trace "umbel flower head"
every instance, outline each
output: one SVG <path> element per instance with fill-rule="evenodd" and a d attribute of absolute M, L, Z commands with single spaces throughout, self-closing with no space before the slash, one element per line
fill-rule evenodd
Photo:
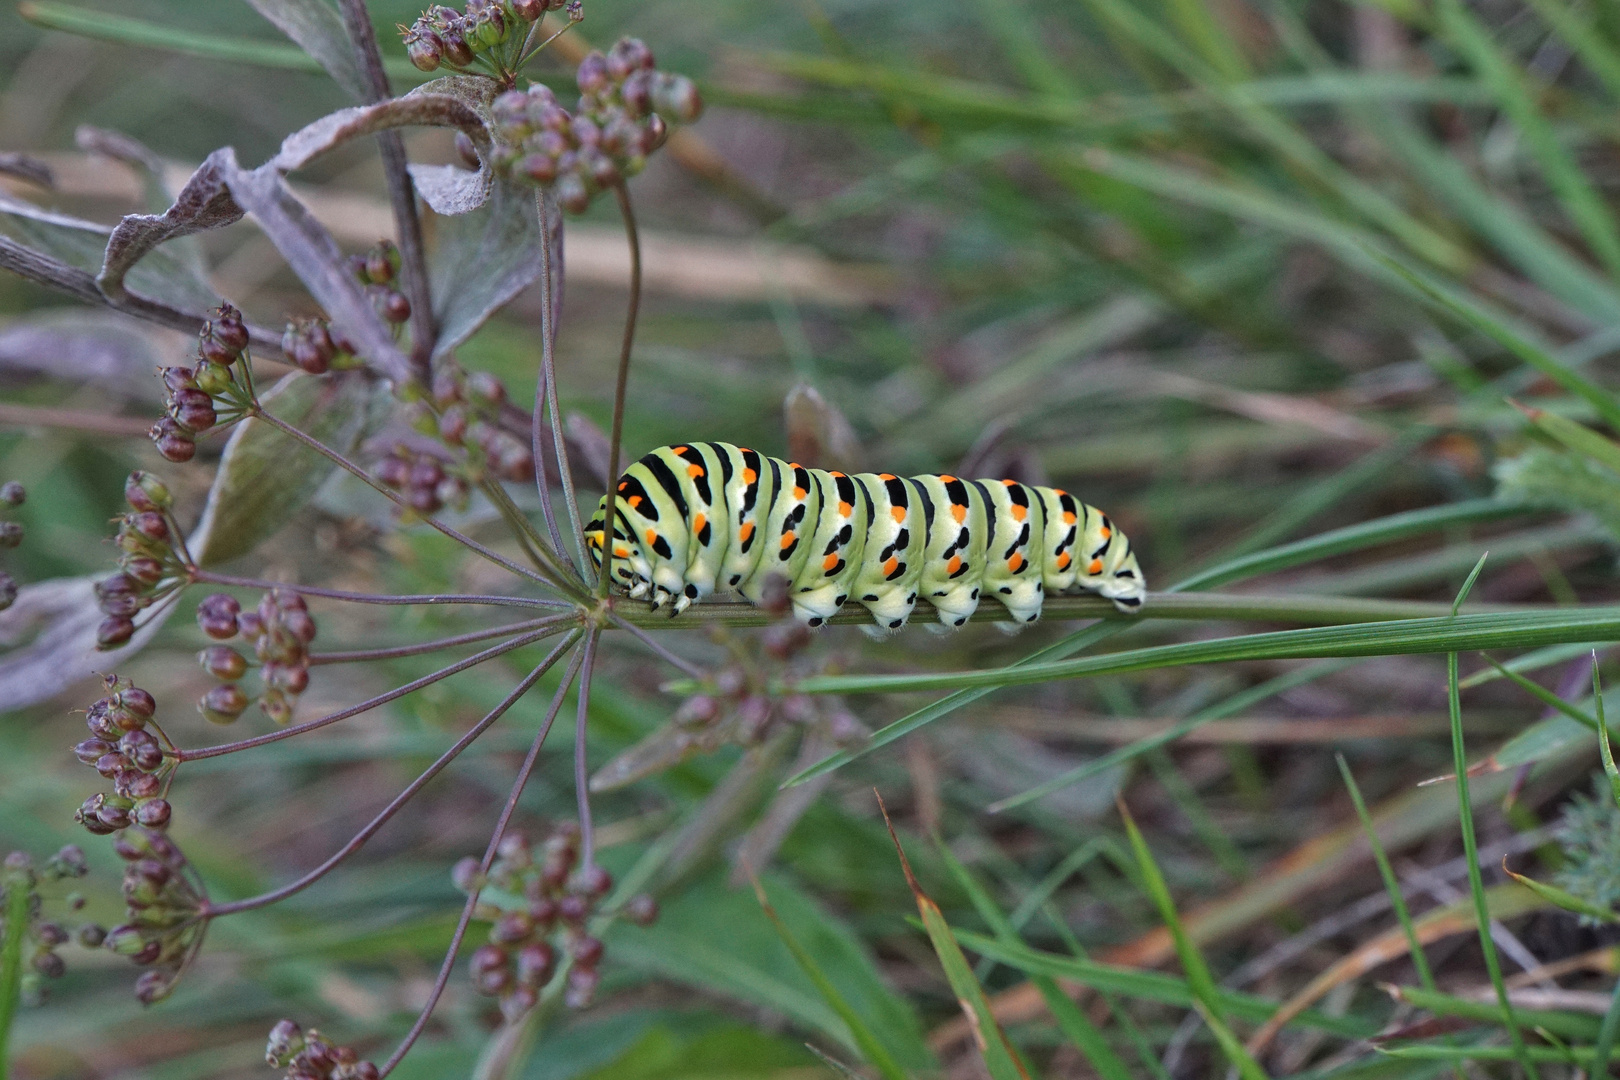
<path fill-rule="evenodd" d="M 531 182 L 552 190 L 561 206 L 573 213 L 583 212 L 595 196 L 639 172 L 667 138 L 669 121 L 689 123 L 700 117 L 704 105 L 694 83 L 682 76 L 656 71 L 651 50 L 637 38 L 623 38 L 606 55 L 592 51 L 580 64 L 575 77 L 582 95 L 573 114 L 561 106 L 549 88 L 537 83 L 525 91 L 508 91 L 493 102 L 497 139 L 495 165 L 516 180 Z"/>

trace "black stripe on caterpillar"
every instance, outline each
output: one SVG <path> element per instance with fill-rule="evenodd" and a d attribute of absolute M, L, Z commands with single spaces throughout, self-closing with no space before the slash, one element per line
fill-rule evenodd
<path fill-rule="evenodd" d="M 985 595 L 1002 603 L 1014 624 L 1038 620 L 1044 595 L 1086 590 L 1107 597 L 1124 613 L 1139 611 L 1147 589 L 1129 541 L 1102 512 L 1061 490 L 1002 480 L 966 480 L 948 475 L 845 474 L 803 467 L 725 443 L 694 443 L 656 449 L 625 470 L 616 490 L 611 581 L 634 598 L 650 598 L 655 608 L 669 603 L 676 614 L 708 594 L 728 590 L 758 604 L 771 574 L 786 579 L 795 615 L 810 626 L 819 626 L 849 601 L 861 603 L 886 632 L 903 628 L 919 600 L 930 604 L 944 626 L 963 626 Z M 604 542 L 605 497 L 584 535 L 591 559 L 600 570 Z"/>

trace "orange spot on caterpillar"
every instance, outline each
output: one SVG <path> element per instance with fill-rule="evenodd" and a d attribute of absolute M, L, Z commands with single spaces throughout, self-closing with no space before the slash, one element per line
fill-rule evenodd
<path fill-rule="evenodd" d="M 781 542 L 781 547 L 785 549 L 791 546 L 794 542 L 796 537 L 794 532 L 790 531 L 783 534 Z"/>
<path fill-rule="evenodd" d="M 893 474 L 883 473 L 879 474 L 879 478 L 884 481 L 892 480 L 897 478 Z"/>
<path fill-rule="evenodd" d="M 745 483 L 751 485 L 757 482 L 758 478 L 758 473 L 753 468 L 745 468 L 742 475 Z"/>
<path fill-rule="evenodd" d="M 707 523 L 706 517 L 702 512 L 695 514 L 691 527 L 691 531 L 694 536 L 702 532 Z"/>
<path fill-rule="evenodd" d="M 836 478 L 842 478 L 847 474 L 837 471 L 832 471 L 828 474 Z"/>
<path fill-rule="evenodd" d="M 692 464 L 687 467 L 687 473 L 689 477 L 695 478 L 703 476 L 705 472 L 704 468 L 700 465 Z"/>
<path fill-rule="evenodd" d="M 955 521 L 960 524 L 964 521 L 967 511 L 967 506 L 959 504 L 955 504 L 950 507 L 950 512 Z"/>
<path fill-rule="evenodd" d="M 1103 561 L 1099 558 L 1092 560 L 1088 568 L 1088 573 L 1092 575 L 1096 575 L 1101 573 L 1103 569 Z"/>
<path fill-rule="evenodd" d="M 650 528 L 646 530 L 645 537 L 647 545 L 651 546 L 657 542 L 658 534 L 656 530 Z"/>
<path fill-rule="evenodd" d="M 907 509 L 903 507 L 891 507 L 891 515 L 896 523 L 903 523 L 907 515 Z"/>
<path fill-rule="evenodd" d="M 619 547 L 615 547 L 613 553 L 614 557 L 622 559 L 629 557 L 630 553 L 627 548 Z"/>
<path fill-rule="evenodd" d="M 1063 515 L 1063 520 L 1065 524 L 1073 525 L 1077 519 L 1075 514 L 1071 512 L 1065 512 Z"/>
<path fill-rule="evenodd" d="M 852 516 L 853 508 L 850 503 L 841 501 L 839 504 L 839 512 L 841 516 L 847 517 Z"/>
<path fill-rule="evenodd" d="M 1101 538 L 1105 540 L 1111 538 L 1112 530 L 1105 526 L 1101 528 L 1100 533 Z"/>
<path fill-rule="evenodd" d="M 823 561 L 823 569 L 824 573 L 831 573 L 837 566 L 840 560 L 838 554 L 828 554 Z"/>
<path fill-rule="evenodd" d="M 618 486 L 618 491 L 623 491 L 629 487 L 629 481 L 622 481 Z"/>
<path fill-rule="evenodd" d="M 1026 519 L 1028 507 L 1018 504 L 1012 504 L 1010 508 L 1010 512 L 1015 521 L 1022 521 Z"/>
<path fill-rule="evenodd" d="M 1016 485 L 1018 482 L 1010 479 L 1004 479 L 1000 482 L 1005 486 L 1009 488 Z"/>
<path fill-rule="evenodd" d="M 807 498 L 808 493 L 807 490 L 801 487 L 795 487 L 793 490 L 793 496 L 795 500 L 802 501 Z"/>
<path fill-rule="evenodd" d="M 1056 558 L 1056 566 L 1060 571 L 1066 569 L 1072 561 L 1070 554 L 1066 550 Z"/>
<path fill-rule="evenodd" d="M 883 568 L 886 575 L 893 575 L 899 566 L 899 561 L 897 557 L 892 557 L 884 563 Z"/>
<path fill-rule="evenodd" d="M 951 483 L 957 480 L 955 476 L 947 474 L 942 474 L 937 478 L 943 483 Z"/>
<path fill-rule="evenodd" d="M 740 541 L 745 542 L 752 536 L 755 527 L 753 522 L 746 522 L 738 529 L 738 537 Z"/>
<path fill-rule="evenodd" d="M 1021 554 L 1016 553 L 1007 560 L 1007 567 L 1010 572 L 1017 573 L 1024 564 L 1024 560 Z"/>
<path fill-rule="evenodd" d="M 949 573 L 954 575 L 961 567 L 963 559 L 959 556 L 953 556 L 947 565 L 947 569 Z"/>
<path fill-rule="evenodd" d="M 673 452 L 678 455 L 685 453 L 689 448 L 684 445 L 671 448 Z"/>
<path fill-rule="evenodd" d="M 638 507 L 645 500 L 640 496 L 630 496 L 627 501 L 629 506 L 633 509 Z"/>
<path fill-rule="evenodd" d="M 1052 489 L 1055 495 L 1059 496 L 1063 496 L 1068 493 L 1063 489 Z"/>

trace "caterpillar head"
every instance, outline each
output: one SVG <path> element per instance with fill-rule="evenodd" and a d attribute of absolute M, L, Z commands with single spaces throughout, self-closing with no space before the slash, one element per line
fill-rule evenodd
<path fill-rule="evenodd" d="M 639 549 L 616 527 L 613 534 L 614 545 L 613 558 L 610 574 L 613 583 L 627 590 L 633 590 L 638 579 L 650 577 L 650 567 L 643 571 L 642 565 L 646 562 L 640 555 Z M 605 520 L 606 502 L 605 496 L 599 504 L 596 514 L 585 528 L 584 535 L 587 556 L 596 570 L 601 570 L 606 537 Z"/>

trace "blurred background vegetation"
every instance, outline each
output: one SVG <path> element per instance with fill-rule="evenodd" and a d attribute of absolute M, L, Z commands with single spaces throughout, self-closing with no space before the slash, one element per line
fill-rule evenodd
<path fill-rule="evenodd" d="M 1256 581 L 1261 592 L 1449 601 L 1484 550 L 1492 554 L 1471 601 L 1557 605 L 1612 602 L 1620 476 L 1533 434 L 1507 395 L 1586 422 L 1601 408 L 1522 366 L 1529 346 L 1610 387 L 1620 324 L 1620 234 L 1613 209 L 1620 154 L 1620 6 L 1565 2 L 1246 0 L 805 0 L 589 0 L 578 34 L 599 46 L 631 33 L 701 84 L 711 109 L 694 130 L 709 154 L 663 155 L 631 186 L 646 235 L 648 285 L 629 398 L 626 450 L 706 438 L 789 452 L 789 391 L 812 386 L 850 430 L 823 446 L 842 468 L 953 472 L 1057 483 L 1106 508 L 1130 535 L 1155 589 L 1223 559 L 1410 510 L 1507 494 L 1536 508 L 1407 534 Z M 1013 1044 L 1044 1077 L 1219 1075 L 1228 1065 L 1198 1014 L 1114 801 L 1129 805 L 1243 1038 L 1281 1000 L 1317 1007 L 1258 1054 L 1271 1074 L 1428 1076 L 1450 1062 L 1379 1055 L 1365 1038 L 1435 1014 L 1485 1048 L 1507 1047 L 1473 925 L 1453 785 L 1414 786 L 1452 770 L 1444 658 L 1390 656 L 1328 664 L 1267 660 L 1006 689 L 818 781 L 778 793 L 776 783 L 826 750 L 781 740 L 696 758 L 596 800 L 606 864 L 620 873 L 652 844 L 674 844 L 657 926 L 614 930 L 597 1004 L 551 1023 L 503 1067 L 522 1078 L 822 1077 L 870 1055 L 789 951 L 738 874 L 741 843 L 779 915 L 908 1076 L 986 1076 L 877 814 L 874 786 L 886 797 L 921 883 L 960 929 L 1176 977 L 1108 983 L 1054 1022 L 1030 976 L 1084 973 L 971 956 Z M 143 1011 L 121 959 L 77 950 L 46 1004 L 20 1014 L 14 1070 L 24 1078 L 261 1076 L 264 1031 L 288 1015 L 381 1057 L 420 1004 L 459 907 L 447 868 L 482 845 L 538 706 L 506 718 L 342 871 L 280 906 L 222 921 L 175 997 Z M 126 19 L 227 39 L 282 41 L 245 2 L 87 0 L 103 39 L 42 29 L 63 5 L 0 9 L 0 146 L 47 162 L 55 190 L 0 175 L 10 194 L 106 222 L 143 205 L 137 174 L 74 144 L 81 123 L 128 133 L 181 170 L 223 144 L 262 162 L 290 130 L 349 102 L 327 78 L 129 43 Z M 7 565 L 24 582 L 105 571 L 125 473 L 157 469 L 193 513 L 207 488 L 207 463 L 168 467 L 140 434 L 162 395 L 151 368 L 186 355 L 184 337 L 90 313 L 7 274 L 0 286 L 0 475 L 26 483 L 28 539 Z M 1619 963 L 1606 931 L 1505 884 L 1501 861 L 1612 903 L 1613 815 L 1602 788 L 1561 834 L 1551 828 L 1598 762 L 1589 733 L 1466 655 L 1463 705 L 1481 855 L 1508 984 L 1553 1041 L 1593 1043 Z M 173 831 L 220 897 L 246 896 L 303 873 L 341 843 L 535 661 L 529 650 L 317 735 L 184 769 Z M 262 577 L 404 592 L 497 587 L 436 534 L 392 530 L 382 501 L 336 483 L 243 564 Z M 82 837 L 70 815 L 93 785 L 70 753 L 93 683 L 0 719 L 0 846 L 45 854 Z M 605 206 L 570 226 L 560 374 L 566 410 L 607 427 L 627 265 L 617 220 Z M 1051 620 L 1012 639 L 980 624 L 946 638 L 915 629 L 879 645 L 843 627 L 818 634 L 807 664 L 861 672 L 1000 667 L 1075 629 Z M 616 642 L 596 683 L 589 759 L 597 767 L 669 720 L 668 670 Z M 269 243 L 246 222 L 203 238 L 216 290 L 269 326 L 312 307 Z M 352 251 L 390 230 L 375 153 L 356 142 L 300 177 L 300 192 Z M 488 1050 L 499 1017 L 460 977 L 401 1077 L 467 1077 Z M 204 637 L 184 616 L 120 672 L 153 692 L 190 744 L 208 737 L 189 705 L 209 684 L 190 658 Z M 1439 996 L 1381 991 L 1420 985 L 1334 758 L 1345 755 L 1420 922 Z M 526 398 L 538 363 L 538 299 L 524 294 L 458 354 Z M 326 648 L 418 640 L 471 626 L 441 612 L 316 607 Z M 435 667 L 417 659 L 317 670 L 303 714 L 363 698 Z M 572 816 L 571 733 L 558 730 L 520 809 L 529 825 Z M 1568 648 L 1531 657 L 1525 671 L 1573 702 L 1589 695 L 1591 658 Z M 661 636 L 700 664 L 752 649 L 757 630 Z M 87 915 L 115 923 L 117 860 L 92 840 Z M 930 695 L 852 695 L 842 705 L 872 729 L 930 701 Z M 1235 626 L 1157 620 L 1127 630 L 1132 647 L 1221 635 Z M 375 0 L 385 51 L 420 10 L 404 0 Z M 993 815 L 986 807 L 1091 762 L 1080 781 Z M 100 429 L 41 425 L 19 406 L 100 414 Z M 410 134 L 415 160 L 450 161 L 448 137 Z M 1190 716 L 1207 722 L 1181 742 L 1142 742 Z M 571 72 L 548 52 L 534 74 L 563 86 Z"/>

